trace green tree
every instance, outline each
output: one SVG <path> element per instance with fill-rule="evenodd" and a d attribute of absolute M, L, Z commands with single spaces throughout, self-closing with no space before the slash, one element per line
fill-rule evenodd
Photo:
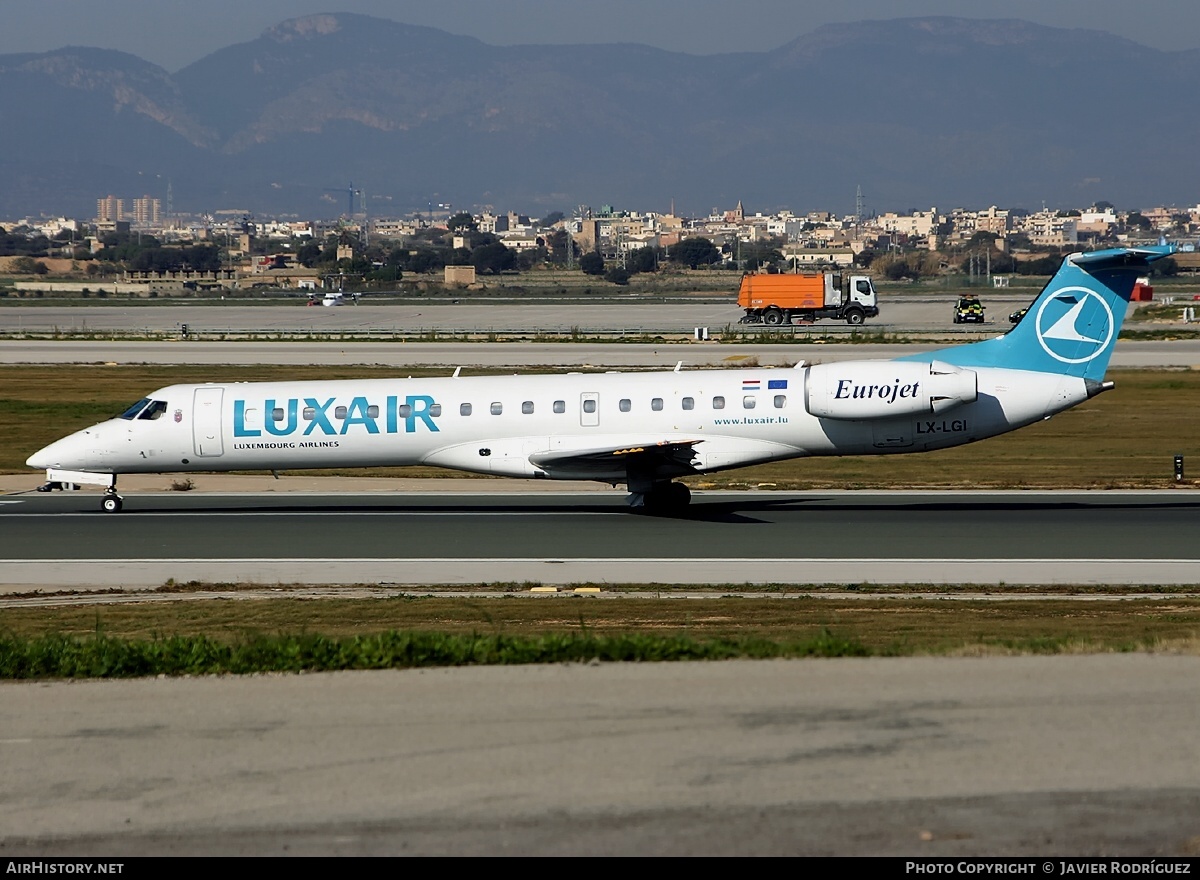
<path fill-rule="evenodd" d="M 460 234 L 464 232 L 474 232 L 478 230 L 478 226 L 473 216 L 466 212 L 458 212 L 450 217 L 447 222 L 447 228 L 452 233 Z"/>
<path fill-rule="evenodd" d="M 740 258 L 746 270 L 753 270 L 765 265 L 774 265 L 782 261 L 782 252 L 769 242 L 744 242 L 740 244 Z"/>
<path fill-rule="evenodd" d="M 628 269 L 634 273 L 647 273 L 656 271 L 658 264 L 658 251 L 650 245 L 633 250 L 629 255 L 628 262 Z"/>
<path fill-rule="evenodd" d="M 502 243 L 494 242 L 474 249 L 471 254 L 471 263 L 478 272 L 489 274 L 498 274 L 515 268 L 517 261 L 515 253 Z"/>
<path fill-rule="evenodd" d="M 605 266 L 603 258 L 598 252 L 592 251 L 582 255 L 579 261 L 580 268 L 585 274 L 597 276 L 602 275 L 605 270 Z"/>
<path fill-rule="evenodd" d="M 1173 277 L 1179 274 L 1179 266 L 1176 260 L 1171 257 L 1168 257 L 1151 262 L 1150 271 L 1151 276 L 1160 277 Z"/>
<path fill-rule="evenodd" d="M 966 242 L 966 247 L 970 248 L 985 247 L 991 248 L 994 244 L 996 238 L 996 234 L 985 230 L 981 230 L 974 233 L 970 239 Z"/>
<path fill-rule="evenodd" d="M 615 266 L 607 271 L 604 275 L 605 279 L 615 284 L 623 286 L 629 284 L 630 273 L 626 268 Z"/>
<path fill-rule="evenodd" d="M 546 262 L 548 257 L 548 252 L 544 246 L 540 246 L 536 248 L 522 250 L 516 254 L 517 268 L 522 271 L 527 271 Z"/>
<path fill-rule="evenodd" d="M 37 263 L 32 256 L 20 256 L 11 261 L 11 270 L 16 274 L 35 274 Z"/>
<path fill-rule="evenodd" d="M 299 247 L 296 253 L 296 259 L 299 264 L 307 268 L 313 268 L 321 258 L 322 252 L 321 246 L 314 242 L 310 241 Z"/>
<path fill-rule="evenodd" d="M 569 233 L 566 230 L 558 229 L 546 236 L 546 242 L 549 252 L 548 259 L 552 264 L 563 265 L 567 262 L 568 244 Z"/>
<path fill-rule="evenodd" d="M 1053 275 L 1058 269 L 1062 262 L 1062 258 L 1057 256 L 1047 256 L 1036 259 L 1018 261 L 1015 266 L 1017 275 Z"/>
<path fill-rule="evenodd" d="M 408 271 L 416 273 L 427 273 L 436 271 L 442 268 L 447 264 L 445 251 L 441 249 L 421 248 L 408 258 L 406 267 Z"/>
<path fill-rule="evenodd" d="M 695 269 L 700 265 L 709 265 L 719 262 L 721 258 L 720 252 L 710 239 L 702 237 L 685 238 L 670 249 L 670 257 L 673 262 Z"/>

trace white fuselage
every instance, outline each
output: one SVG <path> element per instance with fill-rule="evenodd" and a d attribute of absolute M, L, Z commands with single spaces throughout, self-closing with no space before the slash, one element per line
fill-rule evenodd
<path fill-rule="evenodd" d="M 1046 373 L 996 368 L 974 368 L 972 399 L 918 412 L 862 418 L 812 416 L 807 384 L 814 367 L 761 369 L 174 385 L 154 392 L 144 415 L 112 419 L 66 437 L 29 457 L 29 466 L 106 474 L 428 465 L 506 476 L 626 482 L 625 452 L 680 443 L 694 454 L 685 468 L 663 471 L 664 478 L 804 456 L 908 453 L 950 447 L 1000 434 L 1053 415 L 1089 397 L 1083 380 Z M 896 361 L 858 362 L 877 365 L 883 383 Z M 848 384 L 840 379 L 826 397 L 837 397 Z M 898 403 L 912 407 L 911 400 L 885 400 L 876 407 Z"/>

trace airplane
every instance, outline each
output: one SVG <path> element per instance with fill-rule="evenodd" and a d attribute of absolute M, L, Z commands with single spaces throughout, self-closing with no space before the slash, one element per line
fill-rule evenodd
<path fill-rule="evenodd" d="M 319 305 L 327 307 L 339 306 L 344 305 L 348 302 L 358 303 L 358 294 L 347 294 L 342 291 L 333 291 L 326 293 L 319 301 L 315 296 L 309 300 L 308 305 Z"/>
<path fill-rule="evenodd" d="M 1173 252 L 1172 245 L 1118 248 L 1070 254 L 1031 305 L 1027 318 L 994 338 L 896 358 L 763 368 L 658 371 L 462 377 L 461 367 L 448 377 L 354 380 L 179 384 L 155 390 L 116 417 L 72 434 L 30 455 L 27 466 L 47 471 L 46 491 L 77 483 L 103 486 L 102 511 L 122 510 L 116 479 L 125 474 L 427 465 L 516 478 L 600 481 L 629 488 L 628 506 L 645 513 L 671 513 L 687 506 L 691 492 L 678 478 L 800 457 L 914 453 L 953 447 L 1009 432 L 1051 417 L 1113 387 L 1104 377 L 1136 280 L 1152 262 Z"/>

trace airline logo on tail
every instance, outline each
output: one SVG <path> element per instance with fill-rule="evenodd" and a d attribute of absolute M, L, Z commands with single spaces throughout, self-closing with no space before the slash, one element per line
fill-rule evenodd
<path fill-rule="evenodd" d="M 1105 299 L 1096 292 L 1083 287 L 1066 287 L 1047 298 L 1038 310 L 1035 320 L 1036 333 L 1039 344 L 1049 356 L 1063 363 L 1076 364 L 1089 362 L 1103 353 L 1112 340 L 1115 323 L 1112 311 Z"/>

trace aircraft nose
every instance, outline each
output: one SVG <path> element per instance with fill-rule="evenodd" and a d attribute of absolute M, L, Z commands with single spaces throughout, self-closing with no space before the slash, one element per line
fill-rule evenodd
<path fill-rule="evenodd" d="M 82 459 L 82 448 L 79 434 L 74 434 L 54 442 L 36 452 L 27 459 L 26 466 L 42 470 L 54 467 L 70 469 L 83 467 L 85 463 Z"/>
<path fill-rule="evenodd" d="M 46 469 L 52 466 L 53 462 L 53 457 L 51 453 L 54 443 L 36 452 L 26 460 L 26 465 L 31 468 L 42 470 Z"/>

